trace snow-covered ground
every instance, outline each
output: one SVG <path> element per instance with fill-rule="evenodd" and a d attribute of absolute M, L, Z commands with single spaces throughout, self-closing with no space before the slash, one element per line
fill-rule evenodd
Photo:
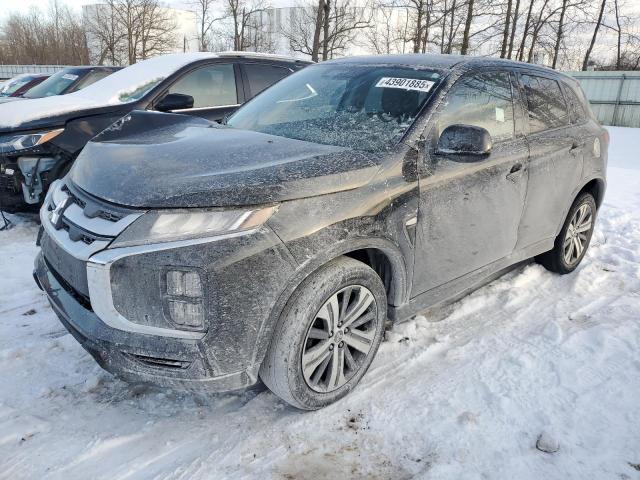
<path fill-rule="evenodd" d="M 589 253 L 580 268 L 571 276 L 555 276 L 534 263 L 519 269 L 450 306 L 399 326 L 392 330 L 360 387 L 345 399 L 319 412 L 305 413 L 292 409 L 268 391 L 256 389 L 245 393 L 205 396 L 128 385 L 104 373 L 61 326 L 31 277 L 36 226 L 29 218 L 12 216 L 18 227 L 0 235 L 0 478 L 119 479 L 275 478 L 280 479 L 372 478 L 377 479 L 429 478 L 466 479 L 640 479 L 640 147 L 640 130 L 612 128 L 608 191 Z M 560 444 L 556 454 L 543 453 L 534 447 L 542 432 Z"/>

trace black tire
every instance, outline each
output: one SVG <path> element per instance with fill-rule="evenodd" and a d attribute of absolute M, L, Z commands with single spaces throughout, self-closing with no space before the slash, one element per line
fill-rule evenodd
<path fill-rule="evenodd" d="M 281 314 L 260 370 L 260 378 L 270 390 L 291 405 L 304 410 L 316 410 L 332 403 L 347 395 L 358 383 L 371 364 L 383 337 L 387 311 L 387 300 L 384 286 L 380 278 L 373 269 L 363 263 L 347 257 L 339 257 L 322 267 L 303 282 L 292 295 Z M 372 294 L 373 299 L 366 311 L 366 316 L 370 318 L 368 330 L 371 336 L 370 349 L 367 354 L 361 354 L 358 368 L 341 377 L 345 383 L 331 391 L 319 391 L 308 384 L 303 371 L 303 353 L 310 350 L 308 342 L 314 342 L 308 334 L 319 319 L 320 312 L 335 295 L 341 295 L 343 300 L 347 294 L 339 292 L 349 291 L 348 298 L 352 297 L 350 286 L 369 297 L 368 293 Z M 345 334 L 341 328 L 331 333 L 331 338 L 317 339 L 317 343 L 342 340 L 345 335 L 341 348 L 347 350 L 346 336 L 349 332 L 347 327 Z M 332 367 L 337 349 L 337 343 L 335 352 L 330 353 L 326 360 Z M 346 353 L 342 351 L 342 362 L 340 371 L 346 370 L 347 364 L 344 360 Z M 343 319 L 343 313 L 347 316 L 351 308 L 345 307 L 341 312 L 339 318 Z M 355 308 L 355 300 L 351 304 L 347 298 L 346 305 Z M 362 293 L 358 293 L 356 299 L 360 301 Z M 333 368 L 325 365 L 325 370 Z"/>
<path fill-rule="evenodd" d="M 540 255 L 535 258 L 536 261 L 548 270 L 560 274 L 567 274 L 573 272 L 581 262 L 587 250 L 593 233 L 597 211 L 596 203 L 592 194 L 586 192 L 580 194 L 576 199 L 569 210 L 567 217 L 561 230 L 555 240 L 553 249 Z M 583 205 L 590 210 L 591 220 L 591 225 L 589 230 L 584 233 L 583 245 L 584 245 L 582 252 L 572 261 L 568 262 L 565 257 L 564 244 L 567 239 L 567 232 L 577 212 Z"/>

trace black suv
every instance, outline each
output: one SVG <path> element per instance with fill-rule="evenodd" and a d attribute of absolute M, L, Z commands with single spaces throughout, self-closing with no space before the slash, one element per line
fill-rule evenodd
<path fill-rule="evenodd" d="M 112 71 L 110 67 L 82 68 L 86 75 L 82 81 L 79 71 L 71 70 L 57 73 L 35 89 L 34 95 L 47 97 L 0 105 L 0 210 L 12 212 L 37 207 L 41 202 L 51 182 L 64 176 L 87 141 L 120 118 L 135 109 L 178 112 L 218 121 L 268 86 L 310 63 L 284 57 L 258 54 L 229 52 L 225 53 L 200 53 L 167 55 L 140 62 L 117 72 L 79 91 L 62 96 L 50 96 L 54 88 L 62 85 L 83 87 L 82 82 Z"/>
<path fill-rule="evenodd" d="M 608 135 L 593 116 L 577 82 L 549 69 L 521 63 L 453 56 L 409 55 L 340 59 L 308 67 L 273 86 L 230 116 L 226 126 L 184 116 L 135 112 L 88 143 L 67 177 L 52 188 L 40 212 L 43 228 L 34 276 L 64 325 L 104 368 L 126 379 L 226 391 L 251 385 L 260 377 L 271 390 L 296 407 L 315 410 L 342 397 L 355 387 L 371 364 L 388 320 L 402 322 L 426 308 L 472 289 L 532 256 L 549 270 L 562 274 L 574 271 L 585 255 L 604 193 Z"/>

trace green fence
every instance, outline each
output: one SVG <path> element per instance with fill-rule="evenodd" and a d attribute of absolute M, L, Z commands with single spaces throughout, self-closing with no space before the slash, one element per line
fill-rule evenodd
<path fill-rule="evenodd" d="M 599 121 L 604 125 L 632 127 L 640 127 L 640 72 L 632 71 L 628 72 L 620 71 L 589 71 L 587 72 L 566 72 L 579 81 Z"/>

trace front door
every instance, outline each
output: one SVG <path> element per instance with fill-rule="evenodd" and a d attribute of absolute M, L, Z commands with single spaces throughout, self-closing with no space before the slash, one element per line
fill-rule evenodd
<path fill-rule="evenodd" d="M 194 98 L 193 108 L 176 110 L 171 112 L 199 116 L 212 121 L 220 121 L 227 115 L 237 109 L 240 103 L 237 85 L 237 67 L 232 63 L 226 64 L 216 64 L 204 66 L 187 73 L 175 82 L 169 89 L 167 93 L 176 93 L 189 95 Z"/>
<path fill-rule="evenodd" d="M 444 98 L 429 128 L 426 157 L 427 173 L 420 180 L 420 199 L 413 290 L 414 297 L 509 255 L 517 243 L 518 226 L 521 218 L 527 186 L 526 166 L 529 153 L 525 140 L 515 129 L 513 90 L 513 75 L 504 70 L 478 74 L 469 74 L 458 80 Z M 483 127 L 490 133 L 493 143 L 491 153 L 481 157 L 474 157 L 436 153 L 435 146 L 440 133 L 451 124 L 463 124 Z"/>

